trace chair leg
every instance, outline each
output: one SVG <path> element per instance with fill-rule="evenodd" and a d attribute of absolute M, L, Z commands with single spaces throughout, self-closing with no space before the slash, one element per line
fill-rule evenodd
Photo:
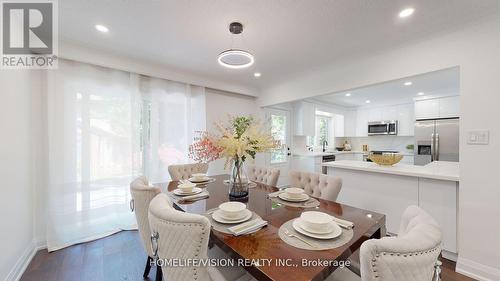
<path fill-rule="evenodd" d="M 162 281 L 162 267 L 157 265 L 156 268 L 156 277 L 155 281 Z"/>
<path fill-rule="evenodd" d="M 143 277 L 146 278 L 148 277 L 151 267 L 152 258 L 148 256 L 147 261 L 144 272 Z"/>

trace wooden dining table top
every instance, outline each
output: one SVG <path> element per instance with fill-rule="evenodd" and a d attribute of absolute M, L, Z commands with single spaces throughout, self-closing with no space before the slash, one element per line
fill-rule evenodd
<path fill-rule="evenodd" d="M 272 202 L 268 197 L 269 193 L 277 191 L 278 188 L 261 184 L 256 186 L 250 188 L 247 200 L 241 201 L 247 204 L 247 208 L 253 211 L 269 222 L 267 226 L 252 234 L 239 236 L 235 236 L 212 230 L 211 235 L 211 241 L 217 245 L 231 257 L 238 260 L 245 260 L 243 267 L 258 280 L 285 280 L 289 281 L 302 280 L 323 280 L 337 268 L 335 261 L 346 261 L 352 253 L 358 249 L 365 240 L 372 238 L 380 238 L 385 236 L 385 215 L 317 198 L 320 203 L 319 207 L 306 209 L 286 206 Z M 296 248 L 282 241 L 278 234 L 279 227 L 290 220 L 300 217 L 301 213 L 308 210 L 320 211 L 354 223 L 354 234 L 352 239 L 344 245 L 330 250 L 307 250 Z M 218 207 L 223 202 L 232 201 L 229 197 L 229 186 L 223 181 L 228 179 L 228 175 L 211 176 L 216 179 L 204 187 L 210 194 L 208 198 L 192 202 L 174 202 L 176 208 L 189 213 L 203 214 L 208 210 Z M 164 191 L 172 191 L 177 188 L 178 181 L 171 181 L 160 185 Z M 317 261 L 331 261 L 327 264 L 317 264 Z M 283 267 L 283 260 L 287 265 Z"/>

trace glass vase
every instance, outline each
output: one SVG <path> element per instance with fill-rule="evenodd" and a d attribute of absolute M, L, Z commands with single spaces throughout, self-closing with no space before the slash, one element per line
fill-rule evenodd
<path fill-rule="evenodd" d="M 229 192 L 230 197 L 237 198 L 244 198 L 248 196 L 249 183 L 247 175 L 246 176 L 245 162 L 240 159 L 235 159 L 233 162 L 229 182 L 230 187 Z"/>

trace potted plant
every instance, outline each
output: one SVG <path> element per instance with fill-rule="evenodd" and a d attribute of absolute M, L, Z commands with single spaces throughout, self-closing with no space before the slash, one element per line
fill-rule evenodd
<path fill-rule="evenodd" d="M 413 153 L 414 149 L 414 144 L 408 144 L 406 147 L 407 150 Z"/>

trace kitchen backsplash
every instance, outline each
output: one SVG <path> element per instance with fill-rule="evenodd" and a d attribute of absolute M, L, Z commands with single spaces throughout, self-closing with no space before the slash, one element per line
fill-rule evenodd
<path fill-rule="evenodd" d="M 336 146 L 342 146 L 346 139 L 351 145 L 353 150 L 362 150 L 362 145 L 367 144 L 369 150 L 395 150 L 404 153 L 411 152 L 406 149 L 407 144 L 414 144 L 414 137 L 408 136 L 371 136 L 369 137 L 356 137 L 336 138 Z"/>

